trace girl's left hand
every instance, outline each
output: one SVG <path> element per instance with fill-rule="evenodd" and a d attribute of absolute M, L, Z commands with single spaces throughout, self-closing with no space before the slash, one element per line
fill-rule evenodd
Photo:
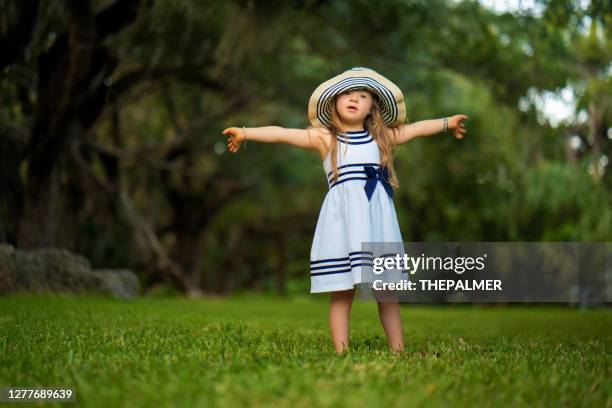
<path fill-rule="evenodd" d="M 458 139 L 462 139 L 464 135 L 467 131 L 463 122 L 463 121 L 468 119 L 468 116 L 460 114 L 448 117 L 448 126 L 449 130 L 454 130 L 454 136 Z"/>

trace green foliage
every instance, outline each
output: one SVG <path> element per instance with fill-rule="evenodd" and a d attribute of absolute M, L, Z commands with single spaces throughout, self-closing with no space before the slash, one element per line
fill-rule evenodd
<path fill-rule="evenodd" d="M 542 16 L 525 13 L 492 13 L 476 1 L 402 1 L 374 2 L 341 0 L 331 2 L 159 1 L 149 10 L 145 8 L 134 24 L 104 41 L 119 65 L 106 82 L 117 99 L 110 100 L 89 135 L 82 135 L 84 150 L 95 144 L 117 148 L 119 187 L 128 192 L 139 213 L 148 221 L 169 254 L 183 267 L 194 265 L 205 284 L 214 287 L 236 254 L 230 244 L 232 227 L 243 233 L 235 281 L 238 288 L 253 280 L 269 286 L 278 260 L 278 229 L 283 226 L 282 240 L 294 246 L 287 260 L 288 278 L 307 281 L 308 251 L 320 207 L 328 187 L 318 155 L 286 146 L 249 143 L 236 156 L 227 152 L 221 131 L 228 126 L 276 126 L 306 128 L 308 98 L 319 83 L 352 66 L 370 66 L 396 82 L 405 93 L 409 122 L 463 113 L 470 117 L 464 141 L 438 135 L 416 139 L 396 150 L 399 183 L 395 204 L 405 241 L 531 241 L 570 240 L 609 241 L 612 237 L 612 184 L 608 164 L 599 180 L 589 169 L 612 154 L 610 102 L 611 12 L 596 0 L 585 7 L 574 1 L 542 2 Z M 66 30 L 67 18 L 61 8 L 45 5 L 28 56 L 2 71 L 0 92 L 7 102 L 0 106 L 0 121 L 28 130 L 36 117 L 22 104 L 26 95 L 36 102 L 37 58 Z M 101 193 L 95 193 L 81 180 L 75 190 L 83 197 L 74 238 L 79 250 L 97 262 L 140 264 L 130 246 L 129 231 L 116 212 L 102 216 Z M 531 94 L 544 91 L 556 91 L 565 86 L 571 87 L 588 119 L 551 127 L 541 116 Z M 101 180 L 108 178 L 99 153 L 91 148 L 91 172 Z M 587 147 L 575 152 L 566 147 L 571 135 L 578 135 Z M 195 243 L 180 257 L 183 242 Z M 2 207 L 1 214 L 11 214 L 10 209 Z"/>

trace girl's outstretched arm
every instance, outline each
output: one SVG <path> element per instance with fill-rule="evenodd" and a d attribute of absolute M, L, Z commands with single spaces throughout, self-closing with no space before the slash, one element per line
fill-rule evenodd
<path fill-rule="evenodd" d="M 398 145 L 405 143 L 417 137 L 427 136 L 437 134 L 442 132 L 444 128 L 444 123 L 443 118 L 419 121 L 409 124 L 404 124 L 399 127 L 399 135 L 395 132 L 396 141 Z M 454 136 L 458 139 L 462 139 L 467 130 L 465 128 L 463 121 L 468 119 L 468 116 L 459 114 L 447 118 L 449 131 L 453 131 Z"/>
<path fill-rule="evenodd" d="M 231 127 L 224 130 L 221 134 L 231 136 L 228 140 L 228 148 L 232 153 L 236 153 L 240 148 L 242 142 L 252 140 L 265 143 L 287 143 L 297 147 L 322 152 L 324 148 L 322 134 L 322 130 L 314 128 L 310 129 L 297 129 L 285 128 L 277 126 L 266 126 L 262 127 L 245 128 L 237 127 Z"/>

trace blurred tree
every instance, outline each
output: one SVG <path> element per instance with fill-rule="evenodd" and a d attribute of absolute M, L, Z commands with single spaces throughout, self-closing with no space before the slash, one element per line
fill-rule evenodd
<path fill-rule="evenodd" d="M 0 127 L 0 239 L 22 247 L 61 246 L 87 254 L 95 266 L 128 266 L 138 270 L 149 285 L 170 282 L 193 296 L 208 291 L 228 293 L 243 288 L 275 290 L 283 294 L 295 279 L 307 281 L 308 253 L 320 205 L 327 188 L 318 156 L 283 145 L 250 144 L 236 156 L 227 153 L 221 131 L 226 126 L 265 126 L 306 127 L 306 102 L 315 85 L 352 66 L 370 66 L 392 79 L 405 91 L 409 122 L 459 113 L 470 115 L 466 140 L 437 137 L 418 139 L 397 150 L 400 185 L 395 201 L 406 241 L 443 240 L 609 240 L 611 235 L 610 178 L 604 164 L 609 152 L 610 13 L 603 2 L 591 2 L 587 9 L 572 1 L 542 2 L 544 14 L 493 13 L 474 1 L 300 1 L 273 3 L 262 1 L 121 1 L 49 2 L 0 0 L 4 11 L 1 18 Z M 586 111 L 587 125 L 577 121 L 554 128 L 543 119 L 534 95 L 570 86 L 581 96 L 578 109 Z M 572 135 L 583 136 L 584 146 L 576 150 L 567 144 Z"/>

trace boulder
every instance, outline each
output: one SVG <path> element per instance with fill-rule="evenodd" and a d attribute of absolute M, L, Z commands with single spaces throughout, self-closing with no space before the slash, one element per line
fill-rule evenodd
<path fill-rule="evenodd" d="M 26 251 L 14 248 L 12 245 L 0 244 L 0 296 L 16 292 L 53 292 L 74 293 L 93 292 L 113 295 L 119 298 L 128 299 L 137 296 L 140 291 L 140 283 L 134 272 L 124 269 L 115 270 L 109 269 L 92 269 L 89 261 L 81 255 L 60 248 L 45 248 Z"/>

